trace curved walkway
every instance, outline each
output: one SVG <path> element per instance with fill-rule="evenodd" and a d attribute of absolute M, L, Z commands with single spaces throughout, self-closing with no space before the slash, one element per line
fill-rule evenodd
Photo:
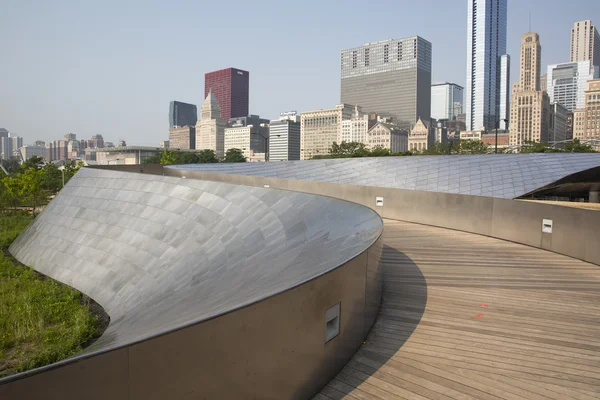
<path fill-rule="evenodd" d="M 600 399 L 600 267 L 550 252 L 482 236 L 433 227 L 387 220 L 385 224 L 385 247 L 382 259 L 384 268 L 384 290 L 382 307 L 377 321 L 366 342 L 344 369 L 314 399 L 342 399 Z"/>

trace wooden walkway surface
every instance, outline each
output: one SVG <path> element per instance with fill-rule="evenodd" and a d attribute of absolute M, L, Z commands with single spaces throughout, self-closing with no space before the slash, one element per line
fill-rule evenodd
<path fill-rule="evenodd" d="M 384 291 L 380 315 L 366 342 L 343 370 L 314 399 L 343 399 L 600 399 L 600 267 L 546 251 L 482 236 L 438 228 L 389 220 L 385 222 Z"/>

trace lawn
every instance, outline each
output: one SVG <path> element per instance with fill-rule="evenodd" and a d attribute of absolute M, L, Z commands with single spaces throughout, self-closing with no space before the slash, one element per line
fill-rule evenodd
<path fill-rule="evenodd" d="M 90 299 L 76 290 L 37 273 L 29 267 L 21 265 L 8 254 L 7 249 L 10 244 L 28 225 L 32 217 L 24 213 L 0 217 L 0 377 L 9 375 L 52 363 L 70 356 L 81 350 L 82 345 L 98 336 L 102 332 L 98 316 L 90 311 Z"/>

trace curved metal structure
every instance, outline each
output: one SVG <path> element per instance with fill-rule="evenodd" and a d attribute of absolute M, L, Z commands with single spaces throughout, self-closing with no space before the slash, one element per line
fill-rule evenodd
<path fill-rule="evenodd" d="M 370 209 L 353 203 L 326 197 L 286 191 L 153 175 L 135 174 L 86 168 L 81 170 L 11 246 L 10 251 L 20 261 L 51 277 L 82 291 L 102 305 L 112 320 L 106 331 L 86 352 L 96 356 L 112 350 L 129 346 L 214 319 L 294 290 L 359 259 L 363 271 L 358 275 L 362 300 L 343 301 L 344 296 L 312 307 L 297 305 L 297 312 L 319 313 L 314 315 L 319 333 L 320 348 L 325 349 L 325 313 L 330 306 L 341 303 L 338 317 L 346 319 L 339 330 L 342 336 L 346 326 L 352 329 L 350 341 L 335 363 L 341 369 L 340 359 L 348 359 L 366 335 L 376 316 L 380 294 L 377 284 L 377 264 L 368 272 L 366 252 L 375 245 L 384 228 L 381 218 Z M 230 342 L 216 340 L 211 346 L 232 346 Z M 307 379 L 306 373 L 316 373 L 308 368 L 297 378 L 303 382 Z M 316 290 L 314 294 L 327 300 L 327 294 Z M 281 321 L 293 326 L 293 317 Z M 292 306 L 296 300 L 288 295 L 288 301 Z M 357 289 L 355 281 L 349 288 Z"/>
<path fill-rule="evenodd" d="M 600 264 L 599 233 L 600 213 L 509 199 L 561 184 L 595 182 L 600 168 L 600 154 L 527 154 L 519 155 L 450 156 L 320 160 L 305 162 L 164 166 L 127 166 L 104 169 L 83 169 L 9 249 L 19 260 L 90 295 L 105 307 L 112 319 L 106 334 L 83 355 L 49 367 L 0 381 L 0 397 L 153 399 L 166 398 L 308 398 L 325 386 L 353 355 L 375 321 L 381 295 L 380 261 L 382 246 L 386 245 L 382 260 L 392 271 L 386 289 L 388 299 L 378 326 L 393 319 L 392 329 L 406 331 L 395 338 L 394 346 L 409 337 L 424 311 L 428 288 L 442 274 L 448 274 L 449 288 L 462 284 L 461 265 L 481 262 L 478 252 L 454 247 L 455 231 L 426 233 L 398 224 L 382 239 L 382 217 L 463 231 L 524 244 Z M 367 380 L 379 367 L 396 369 L 395 352 L 377 348 L 368 366 L 356 365 L 365 360 L 363 350 L 328 387 L 341 393 L 324 391 L 316 398 L 337 398 L 355 388 L 372 390 L 372 384 L 362 385 L 355 378 Z M 417 248 L 427 261 L 436 253 L 443 268 L 423 277 L 418 267 L 403 255 L 403 234 L 412 252 Z M 510 316 L 502 316 L 496 324 L 501 337 L 513 329 L 516 343 L 529 334 L 525 323 L 506 324 Z M 502 285 L 521 279 L 506 268 L 499 279 Z M 576 270 L 566 271 L 558 278 L 584 282 Z M 519 260 L 524 249 L 512 246 L 509 258 Z M 448 248 L 455 257 L 454 268 L 446 269 Z M 528 291 L 516 285 L 517 298 L 528 298 Z M 496 240 L 498 254 L 509 248 Z M 561 391 L 561 381 L 553 381 L 553 390 Z M 577 358 L 564 354 L 565 365 Z M 567 340 L 580 340 L 569 330 Z M 542 334 L 544 341 L 552 336 L 551 331 Z M 337 324 L 340 333 L 330 340 Z M 598 357 L 591 345 L 589 357 Z M 417 318 L 411 329 L 404 324 Z M 434 239 L 438 233 L 451 240 Z M 472 398 L 485 398 L 472 390 Z M 579 283 L 568 290 L 580 291 Z M 460 333 L 465 329 L 450 323 Z M 390 347 L 385 338 L 379 345 Z"/>
<path fill-rule="evenodd" d="M 376 187 L 471 195 L 510 199 L 517 198 L 572 174 L 595 167 L 600 167 L 600 153 L 540 153 L 538 154 L 513 154 L 454 156 L 424 156 L 332 159 L 276 163 L 200 164 L 178 166 L 172 167 L 179 170 L 201 171 L 285 179 L 302 180 Z"/>

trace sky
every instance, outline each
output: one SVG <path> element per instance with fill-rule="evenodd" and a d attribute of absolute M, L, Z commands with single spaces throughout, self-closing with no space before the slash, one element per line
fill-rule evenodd
<path fill-rule="evenodd" d="M 204 89 L 204 73 L 232 66 L 250 71 L 250 113 L 273 119 L 286 110 L 306 111 L 332 107 L 340 101 L 340 51 L 370 42 L 418 35 L 433 43 L 433 81 L 449 81 L 464 86 L 466 79 L 467 0 L 390 0 L 356 1 L 310 0 L 286 2 L 266 0 L 190 1 L 78 0 L 0 0 L 0 126 L 19 136 L 28 144 L 36 140 L 58 140 L 70 131 L 82 139 L 101 133 L 106 141 L 126 140 L 128 145 L 158 146 L 160 141 L 168 139 L 168 102 L 176 100 L 202 105 Z M 569 61 L 570 30 L 575 21 L 590 19 L 600 25 L 600 0 L 508 0 L 508 52 L 511 56 L 512 81 L 518 80 L 518 60 L 521 35 L 529 30 L 529 11 L 533 31 L 539 33 L 542 46 L 542 74 L 547 65 Z"/>

